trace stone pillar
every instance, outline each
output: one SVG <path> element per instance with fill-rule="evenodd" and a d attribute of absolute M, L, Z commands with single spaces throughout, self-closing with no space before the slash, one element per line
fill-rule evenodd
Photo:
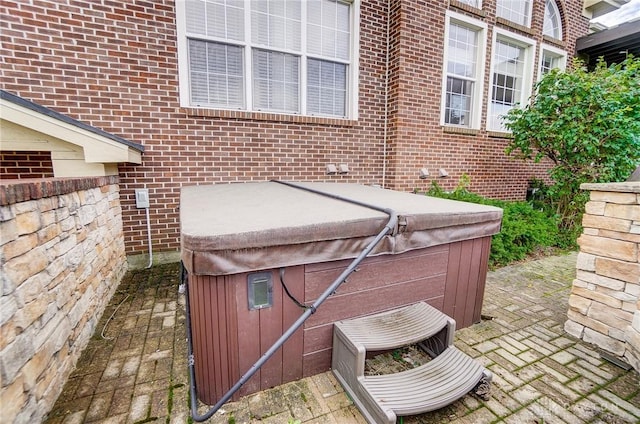
<path fill-rule="evenodd" d="M 580 248 L 577 261 L 577 273 L 569 300 L 568 320 L 565 324 L 565 330 L 571 335 L 593 344 L 610 353 L 623 358 L 640 372 L 640 182 L 621 183 L 583 184 L 582 189 L 591 191 L 590 200 L 586 205 L 583 220 L 583 233 L 578 240 Z"/>

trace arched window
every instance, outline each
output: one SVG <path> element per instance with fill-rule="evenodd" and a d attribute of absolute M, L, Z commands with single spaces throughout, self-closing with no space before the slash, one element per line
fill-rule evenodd
<path fill-rule="evenodd" d="M 558 40 L 562 40 L 562 26 L 561 17 L 557 6 L 554 0 L 546 0 L 545 5 L 544 23 L 543 30 L 543 35 L 551 37 Z"/>

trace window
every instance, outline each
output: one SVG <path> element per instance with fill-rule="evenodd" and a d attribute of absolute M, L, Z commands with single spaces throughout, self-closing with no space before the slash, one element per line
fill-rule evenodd
<path fill-rule="evenodd" d="M 458 0 L 459 4 L 460 3 L 466 4 L 475 8 L 480 9 L 482 8 L 482 1 L 480 0 Z"/>
<path fill-rule="evenodd" d="M 554 0 L 546 0 L 545 4 L 545 8 L 543 30 L 543 35 L 551 37 L 558 40 L 562 40 L 562 28 L 561 17 L 557 6 Z"/>
<path fill-rule="evenodd" d="M 186 0 L 177 2 L 178 41 L 181 105 L 185 106 L 323 116 L 357 119 L 357 22 L 359 0 L 348 1 L 336 0 L 251 0 Z"/>
<path fill-rule="evenodd" d="M 502 116 L 518 104 L 523 104 L 529 96 L 531 90 L 534 41 L 517 35 L 500 31 L 496 31 L 494 38 L 491 78 L 491 84 L 487 124 L 488 130 L 499 131 L 507 131 L 502 123 Z"/>
<path fill-rule="evenodd" d="M 564 70 L 566 66 L 566 53 L 559 49 L 543 44 L 541 47 L 541 53 L 539 69 L 538 79 L 540 79 L 547 73 L 551 70 L 557 68 L 561 70 Z"/>
<path fill-rule="evenodd" d="M 486 46 L 486 24 L 453 12 L 448 12 L 445 33 L 446 40 L 443 79 L 442 124 L 472 128 L 480 128 L 481 95 Z"/>
<path fill-rule="evenodd" d="M 532 0 L 497 0 L 497 16 L 508 20 L 512 22 L 523 26 L 530 27 L 531 21 L 531 16 Z"/>

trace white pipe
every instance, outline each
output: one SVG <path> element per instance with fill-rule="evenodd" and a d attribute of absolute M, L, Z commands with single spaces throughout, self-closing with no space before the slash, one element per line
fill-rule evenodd
<path fill-rule="evenodd" d="M 148 242 L 149 258 L 149 262 L 146 268 L 151 268 L 153 261 L 152 245 L 151 236 L 151 227 L 150 222 L 149 207 L 145 207 L 146 214 L 147 228 Z"/>

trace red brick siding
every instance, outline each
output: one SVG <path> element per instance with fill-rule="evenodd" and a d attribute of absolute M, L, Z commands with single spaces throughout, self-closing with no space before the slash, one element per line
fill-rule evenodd
<path fill-rule="evenodd" d="M 3 23 L 4 63 L 1 70 L 3 89 L 145 146 L 142 165 L 124 165 L 119 168 L 127 254 L 146 252 L 146 227 L 144 211 L 135 209 L 134 188 L 146 187 L 150 189 L 152 234 L 155 251 L 179 249 L 179 189 L 183 185 L 272 179 L 343 181 L 383 185 L 401 190 L 427 189 L 431 180 L 419 180 L 418 169 L 426 166 L 434 176 L 438 168 L 446 168 L 451 178 L 439 181 L 446 187 L 454 187 L 462 173 L 470 174 L 473 190 L 493 197 L 523 198 L 528 178 L 544 175 L 542 165 L 532 166 L 504 157 L 505 139 L 489 137 L 483 129 L 476 135 L 449 134 L 439 125 L 444 17 L 449 1 L 371 0 L 361 1 L 359 115 L 358 121 L 324 119 L 186 109 L 179 106 L 174 0 L 127 1 L 60 1 L 50 2 L 4 1 L 0 7 Z M 582 1 L 572 0 L 559 5 L 565 16 L 566 46 L 572 53 L 576 36 L 586 33 L 587 21 L 580 16 Z M 387 5 L 391 3 L 390 66 L 387 103 L 385 97 Z M 489 41 L 495 20 L 495 0 L 484 0 L 483 4 L 489 29 Z M 327 176 L 324 172 L 326 164 L 348 163 L 350 174 Z M 534 26 L 541 26 L 543 0 L 536 0 Z M 384 167 L 385 103 L 388 109 L 386 163 Z M 485 75 L 485 97 L 488 91 L 488 60 Z"/>
<path fill-rule="evenodd" d="M 45 178 L 53 177 L 53 166 L 50 152 L 13 151 L 0 151 L 0 179 L 4 180 L 13 179 L 22 179 Z"/>

